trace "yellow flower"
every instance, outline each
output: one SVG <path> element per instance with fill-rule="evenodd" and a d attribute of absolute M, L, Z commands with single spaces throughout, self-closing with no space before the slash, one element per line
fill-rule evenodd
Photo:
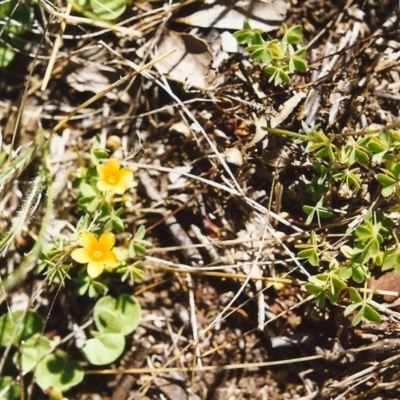
<path fill-rule="evenodd" d="M 99 179 L 97 183 L 97 188 L 101 191 L 113 191 L 118 194 L 122 194 L 126 191 L 127 187 L 127 183 L 133 179 L 133 172 L 128 168 L 124 167 L 120 169 L 120 161 L 114 158 L 110 158 L 106 164 L 100 165 L 97 166 L 97 171 L 99 175 Z"/>
<path fill-rule="evenodd" d="M 110 232 L 104 232 L 98 240 L 92 232 L 83 232 L 80 237 L 80 244 L 82 248 L 75 249 L 71 254 L 71 256 L 76 262 L 84 264 L 88 263 L 87 272 L 90 277 L 95 278 L 99 276 L 103 271 L 105 267 L 115 268 L 120 265 L 116 255 L 112 249 L 115 243 L 115 235 Z"/>

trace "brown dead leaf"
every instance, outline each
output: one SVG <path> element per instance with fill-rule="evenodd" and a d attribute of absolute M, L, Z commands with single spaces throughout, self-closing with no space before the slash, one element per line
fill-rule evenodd
<path fill-rule="evenodd" d="M 110 85 L 119 79 L 119 75 L 114 72 L 105 71 L 101 71 L 97 66 L 88 64 L 69 73 L 66 77 L 66 81 L 72 88 L 79 92 L 83 92 L 87 91 L 97 93 L 107 89 Z M 114 89 L 114 90 L 105 94 L 106 97 L 112 100 L 118 99 L 125 103 L 130 103 L 130 98 L 128 94 L 120 90 Z"/>
<path fill-rule="evenodd" d="M 206 42 L 190 34 L 182 33 L 165 29 L 162 36 L 157 49 L 157 54 L 162 54 L 172 49 L 176 50 L 173 54 L 156 64 L 156 67 L 160 73 L 167 74 L 172 79 L 186 84 L 192 86 L 203 88 L 209 87 L 215 81 L 215 74 L 211 67 L 213 60 L 213 56 Z"/>
<path fill-rule="evenodd" d="M 257 28 L 267 32 L 277 29 L 286 16 L 288 5 L 285 0 L 276 0 L 272 2 L 262 1 L 249 0 L 245 1 L 239 1 L 235 2 L 231 5 L 221 5 L 216 2 L 207 8 L 194 13 L 186 17 L 178 18 L 175 21 L 193 26 L 206 28 L 211 27 L 221 29 L 239 30 L 243 28 L 243 21 L 248 21 L 252 28 Z"/>

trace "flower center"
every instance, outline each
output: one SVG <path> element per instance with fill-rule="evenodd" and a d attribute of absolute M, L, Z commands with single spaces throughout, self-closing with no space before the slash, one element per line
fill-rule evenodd
<path fill-rule="evenodd" d="M 98 250 L 97 250 L 93 252 L 93 258 L 98 259 L 98 260 L 102 258 L 103 254 L 102 251 Z"/>
<path fill-rule="evenodd" d="M 117 176 L 113 174 L 109 174 L 107 178 L 108 182 L 109 183 L 113 185 L 114 184 L 117 182 Z"/>

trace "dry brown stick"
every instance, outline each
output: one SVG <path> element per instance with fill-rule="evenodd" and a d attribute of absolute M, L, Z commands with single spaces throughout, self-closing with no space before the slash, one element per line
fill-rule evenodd
<path fill-rule="evenodd" d="M 126 400 L 128 397 L 130 391 L 137 378 L 136 376 L 132 375 L 124 375 L 120 380 L 117 385 L 118 385 L 113 392 L 111 400 Z M 130 368 L 140 368 L 143 364 L 151 347 L 150 342 L 146 341 L 140 341 L 138 344 L 138 348 L 132 354 L 130 358 L 131 362 L 127 367 Z"/>
<path fill-rule="evenodd" d="M 60 48 L 63 42 L 63 35 L 67 25 L 67 21 L 63 18 L 60 25 L 59 31 L 54 43 L 52 53 L 48 64 L 46 70 L 45 75 L 42 82 L 41 89 L 43 91 L 45 90 L 52 74 L 52 71 Z M 72 2 L 68 2 L 65 13 L 67 15 L 71 14 L 72 6 Z"/>

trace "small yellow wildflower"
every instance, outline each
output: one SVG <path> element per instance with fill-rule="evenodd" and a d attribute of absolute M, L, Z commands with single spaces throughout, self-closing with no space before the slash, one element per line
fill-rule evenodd
<path fill-rule="evenodd" d="M 82 248 L 75 249 L 71 254 L 71 256 L 76 262 L 84 264 L 88 263 L 87 270 L 89 276 L 93 278 L 98 277 L 103 271 L 105 267 L 115 268 L 120 265 L 116 255 L 112 249 L 115 243 L 115 235 L 110 232 L 104 232 L 98 240 L 92 232 L 83 232 L 80 237 L 80 244 Z"/>
<path fill-rule="evenodd" d="M 127 187 L 127 183 L 133 179 L 133 172 L 128 168 L 124 167 L 120 169 L 120 163 L 118 159 L 114 158 L 110 158 L 105 164 L 97 166 L 97 171 L 99 175 L 99 179 L 97 183 L 97 188 L 101 191 L 113 191 L 118 194 L 122 194 L 126 191 Z"/>

